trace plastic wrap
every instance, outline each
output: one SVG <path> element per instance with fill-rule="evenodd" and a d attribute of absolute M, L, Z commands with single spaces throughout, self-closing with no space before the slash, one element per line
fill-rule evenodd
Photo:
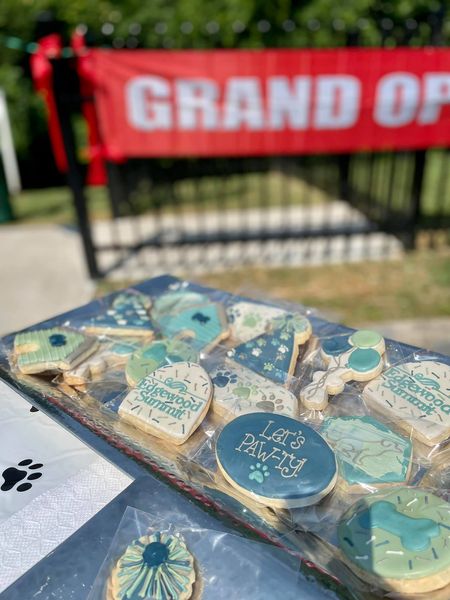
<path fill-rule="evenodd" d="M 449 498 L 450 460 L 446 446 L 450 433 L 449 358 L 419 350 L 367 332 L 359 333 L 325 320 L 313 310 L 289 304 L 235 296 L 164 276 L 121 292 L 35 328 L 64 327 L 96 338 L 97 351 L 73 369 L 52 366 L 51 371 L 30 375 L 18 371 L 13 336 L 3 339 L 3 350 L 18 381 L 30 386 L 117 448 L 161 472 L 204 503 L 232 516 L 238 523 L 292 549 L 342 581 L 359 597 L 370 591 L 392 595 L 396 587 L 380 578 L 365 577 L 349 569 L 338 538 L 338 527 L 344 515 L 360 502 L 385 495 L 400 487 L 413 499 L 424 491 L 445 500 Z M 173 385 L 172 367 L 185 362 L 198 364 L 211 383 L 212 393 L 203 399 L 205 409 L 182 444 L 121 417 L 118 409 L 138 390 L 145 390 L 142 402 L 148 402 L 148 385 L 141 384 L 155 373 L 165 372 Z M 264 423 L 264 428 L 242 430 L 235 446 L 241 454 L 230 458 L 231 470 L 240 468 L 240 457 L 251 455 L 247 477 L 239 471 L 235 481 L 217 453 L 221 435 L 227 435 L 243 417 L 246 424 Z M 306 486 L 302 476 L 317 478 L 327 460 L 329 478 L 287 500 L 277 494 L 277 477 L 289 462 L 288 478 L 299 476 L 298 487 Z M 275 490 L 272 497 L 253 491 L 255 482 Z M 284 424 L 285 438 L 265 426 L 271 422 Z M 256 442 L 270 443 L 271 456 L 257 448 Z M 442 590 L 425 592 L 433 600 L 444 597 Z M 390 514 L 394 521 L 403 519 L 398 511 Z M 177 418 L 179 413 L 171 409 L 166 413 Z M 410 570 L 407 564 L 404 575 L 408 579 Z M 308 449 L 310 441 L 318 451 Z M 447 520 L 438 527 L 445 529 Z"/>

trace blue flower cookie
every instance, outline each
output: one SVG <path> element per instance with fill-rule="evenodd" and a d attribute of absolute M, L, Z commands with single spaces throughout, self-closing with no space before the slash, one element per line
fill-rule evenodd
<path fill-rule="evenodd" d="M 196 580 L 193 555 L 188 550 L 183 540 L 176 536 L 160 532 L 156 532 L 133 541 L 126 549 L 124 553 L 119 559 L 111 574 L 109 582 L 108 596 L 110 600 L 188 600 L 193 595 L 193 586 Z"/>
<path fill-rule="evenodd" d="M 377 587 L 402 593 L 424 593 L 442 588 L 450 583 L 450 503 L 424 489 L 401 487 L 385 493 L 370 494 L 359 500 L 344 514 L 338 526 L 338 534 L 339 546 L 348 565 L 361 579 Z"/>

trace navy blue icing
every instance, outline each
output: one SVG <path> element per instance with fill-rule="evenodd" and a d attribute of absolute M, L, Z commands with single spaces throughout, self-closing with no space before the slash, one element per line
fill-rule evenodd
<path fill-rule="evenodd" d="M 352 348 L 352 347 L 348 340 L 350 336 L 343 336 L 339 335 L 334 337 L 328 338 L 321 341 L 322 350 L 326 354 L 330 356 L 337 356 L 343 353 Z"/>
<path fill-rule="evenodd" d="M 262 413 L 254 413 L 238 417 L 225 426 L 217 440 L 216 453 L 222 469 L 237 485 L 246 490 L 264 498 L 280 500 L 303 500 L 319 494 L 329 487 L 336 475 L 337 468 L 334 453 L 322 437 L 308 425 L 282 415 Z"/>
<path fill-rule="evenodd" d="M 65 345 L 66 345 L 67 341 L 66 336 L 62 334 L 53 334 L 48 337 L 51 346 L 56 347 L 61 347 Z"/>

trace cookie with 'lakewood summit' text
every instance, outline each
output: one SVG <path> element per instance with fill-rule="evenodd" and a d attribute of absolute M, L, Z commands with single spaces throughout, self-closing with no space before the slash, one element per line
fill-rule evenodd
<path fill-rule="evenodd" d="M 433 446 L 448 439 L 450 435 L 450 366 L 434 360 L 419 361 L 403 363 L 389 368 L 365 387 L 363 393 L 363 398 L 370 409 L 378 412 L 421 442 L 429 446 Z"/>

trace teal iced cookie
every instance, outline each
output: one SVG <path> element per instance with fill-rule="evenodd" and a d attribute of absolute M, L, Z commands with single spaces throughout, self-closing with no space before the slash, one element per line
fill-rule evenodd
<path fill-rule="evenodd" d="M 151 535 L 147 535 L 133 541 L 126 549 L 124 553 L 119 559 L 111 575 L 110 596 L 114 600 L 187 600 L 192 596 L 196 575 L 194 565 L 194 558 L 181 539 L 173 535 L 158 532 Z"/>
<path fill-rule="evenodd" d="M 402 487 L 386 493 L 369 494 L 354 504 L 343 516 L 338 526 L 339 545 L 349 565 L 359 577 L 368 582 L 384 589 L 405 593 L 421 593 L 439 589 L 450 583 L 450 504 L 441 498 L 423 489 Z"/>
<path fill-rule="evenodd" d="M 21 373 L 32 374 L 55 370 L 66 371 L 75 367 L 97 350 L 98 344 L 96 338 L 90 337 L 80 332 L 59 327 L 48 329 L 29 331 L 17 334 L 14 339 L 14 352 L 17 358 L 17 366 Z"/>
<path fill-rule="evenodd" d="M 181 340 L 173 339 L 162 339 L 151 343 L 135 351 L 129 359 L 126 365 L 126 378 L 130 385 L 134 386 L 141 380 L 159 368 L 163 366 L 185 361 L 192 362 L 197 362 L 198 358 L 198 352 L 188 344 Z"/>
<path fill-rule="evenodd" d="M 151 301 L 149 297 L 141 293 L 130 290 L 131 291 L 121 293 L 115 297 L 110 307 L 106 311 L 95 316 L 86 325 L 86 331 L 99 334 L 103 334 L 127 336 L 143 336 L 150 337 L 153 335 L 154 325 L 149 315 L 149 311 L 151 307 Z"/>
<path fill-rule="evenodd" d="M 400 484 L 406 482 L 409 474 L 412 456 L 412 445 L 410 440 L 396 433 L 379 421 L 369 416 L 360 417 L 356 416 L 326 418 L 320 432 L 334 450 L 338 463 L 340 476 L 347 486 L 355 486 L 361 492 L 361 485 L 367 485 L 376 486 L 390 484 Z"/>

